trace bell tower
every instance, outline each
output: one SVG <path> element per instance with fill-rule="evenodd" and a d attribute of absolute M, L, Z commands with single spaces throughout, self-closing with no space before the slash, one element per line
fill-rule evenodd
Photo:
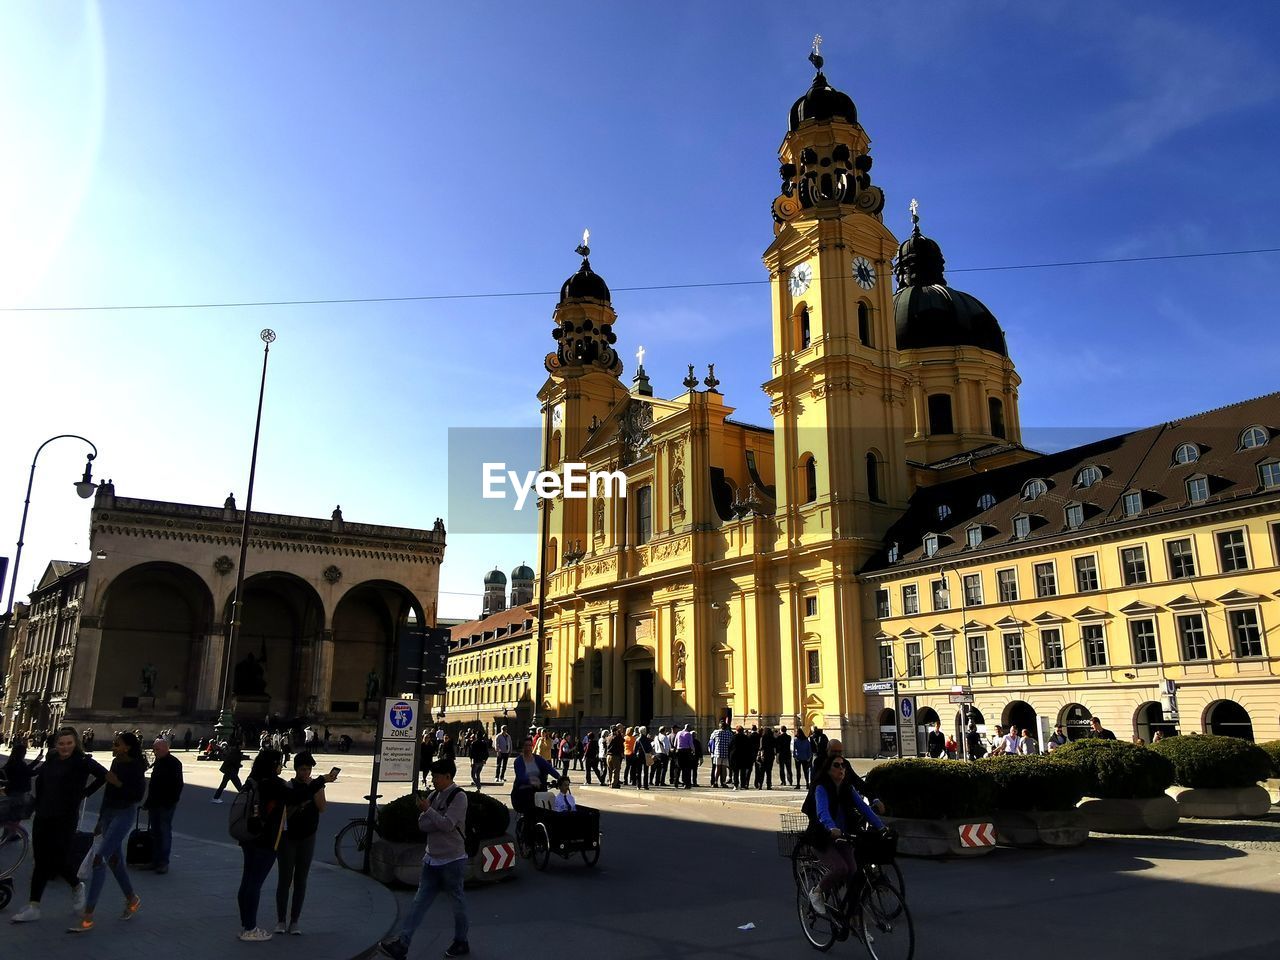
<path fill-rule="evenodd" d="M 853 99 L 832 87 L 824 75 L 819 36 L 809 57 L 816 71 L 809 90 L 791 106 L 788 131 L 779 148 L 781 191 L 773 203 L 774 240 L 763 256 L 772 281 L 773 333 L 772 378 L 765 384 L 775 424 L 775 465 L 780 513 L 789 546 L 829 538 L 866 540 L 868 554 L 903 509 L 909 494 L 904 443 L 907 428 L 905 379 L 898 371 L 890 271 L 898 243 L 883 222 L 884 192 L 871 182 L 870 138 L 860 123 Z"/>
<path fill-rule="evenodd" d="M 566 461 L 576 461 L 596 424 L 603 421 L 617 402 L 628 392 L 621 380 L 622 362 L 614 347 L 617 338 L 612 328 L 617 319 L 606 282 L 592 270 L 589 260 L 589 231 L 584 231 L 582 244 L 575 249 L 582 258 L 579 270 L 564 282 L 553 316 L 556 349 L 546 355 L 544 365 L 550 376 L 538 394 L 543 414 L 542 448 L 546 469 L 559 470 Z M 548 552 L 539 569 L 553 574 L 568 553 L 588 543 L 587 500 L 558 497 L 543 504 L 551 513 L 541 547 Z"/>

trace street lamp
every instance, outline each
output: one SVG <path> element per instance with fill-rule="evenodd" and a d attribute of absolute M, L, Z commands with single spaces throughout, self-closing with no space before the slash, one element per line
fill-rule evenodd
<path fill-rule="evenodd" d="M 216 728 L 221 739 L 227 739 L 234 728 L 234 714 L 228 708 L 231 668 L 242 621 L 244 576 L 250 532 L 249 528 L 252 504 L 268 360 L 270 345 L 276 338 L 275 332 L 264 328 L 260 333 L 260 338 L 264 344 L 264 354 L 252 450 L 250 471 L 243 519 L 236 586 L 232 601 L 231 617 L 225 654 L 220 713 Z"/>
<path fill-rule="evenodd" d="M 40 454 L 49 443 L 59 439 L 68 438 L 81 440 L 89 445 L 93 452 L 87 455 L 86 464 L 82 478 L 74 483 L 77 493 L 83 500 L 93 496 L 97 486 L 91 476 L 92 463 L 98 453 L 95 443 L 79 435 L 61 434 L 48 439 L 38 447 L 31 463 L 29 478 L 15 554 L 9 594 L 5 612 L 6 627 L 15 602 L 16 586 L 22 553 L 36 465 Z"/>

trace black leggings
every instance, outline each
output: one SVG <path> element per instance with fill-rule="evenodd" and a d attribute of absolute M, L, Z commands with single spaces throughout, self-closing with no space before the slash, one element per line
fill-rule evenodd
<path fill-rule="evenodd" d="M 34 817 L 32 824 L 33 866 L 30 891 L 30 900 L 39 904 L 48 881 L 60 876 L 74 888 L 79 882 L 76 873 L 78 865 L 69 864 L 72 843 L 78 822 L 78 813 L 63 816 L 45 817 Z"/>
<path fill-rule="evenodd" d="M 276 896 L 276 912 L 278 921 L 283 924 L 286 919 L 286 908 L 290 906 L 290 887 L 292 887 L 292 903 L 287 918 L 292 924 L 298 921 L 306 894 L 307 880 L 315 849 L 316 834 L 297 839 L 290 839 L 290 832 L 286 831 L 282 838 L 278 852 L 278 876 Z"/>

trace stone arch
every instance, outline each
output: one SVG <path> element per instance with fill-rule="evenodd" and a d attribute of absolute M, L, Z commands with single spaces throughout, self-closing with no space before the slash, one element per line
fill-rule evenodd
<path fill-rule="evenodd" d="M 1060 711 L 1057 718 L 1057 724 L 1063 726 L 1069 741 L 1085 738 L 1089 736 L 1090 730 L 1089 722 L 1093 714 L 1084 706 L 1078 703 L 1067 703 Z"/>
<path fill-rule="evenodd" d="M 328 670 L 323 662 L 319 663 L 316 688 L 328 691 L 326 704 L 319 705 L 335 715 L 366 715 L 369 701 L 384 696 L 415 692 L 418 680 L 422 654 L 419 628 L 427 625 L 423 606 L 410 589 L 394 581 L 372 579 L 353 584 L 338 600 L 331 619 L 332 665 Z"/>
<path fill-rule="evenodd" d="M 1164 736 L 1174 735 L 1177 731 L 1176 724 L 1166 720 L 1162 704 L 1157 701 L 1148 701 L 1139 705 L 1133 715 L 1133 726 L 1137 736 L 1141 737 L 1146 743 L 1150 744 L 1156 732 L 1160 732 Z"/>
<path fill-rule="evenodd" d="M 209 632 L 215 603 L 207 582 L 187 566 L 159 560 L 135 565 L 115 576 L 106 587 L 102 602 L 102 638 L 93 682 L 92 709 L 118 710 L 125 708 L 178 713 L 192 706 L 198 681 L 199 658 L 193 655 Z M 151 694 L 145 692 L 143 669 L 151 674 Z"/>
<path fill-rule="evenodd" d="M 324 603 L 313 585 L 295 574 L 283 571 L 264 571 L 245 578 L 240 630 L 235 650 L 231 652 L 231 693 L 236 702 L 237 716 L 255 723 L 271 715 L 290 719 L 302 713 L 306 706 L 306 688 L 301 669 L 320 641 L 325 627 Z M 223 615 L 223 622 L 229 625 L 233 602 L 229 596 Z"/>
<path fill-rule="evenodd" d="M 1037 712 L 1028 702 L 1021 700 L 1015 700 L 1008 703 L 1003 710 L 1001 723 L 1007 730 L 1010 725 L 1018 726 L 1019 730 L 1028 729 L 1032 731 L 1033 735 L 1037 735 L 1037 727 L 1036 722 Z"/>
<path fill-rule="evenodd" d="M 1212 702 L 1205 708 L 1202 719 L 1204 732 L 1212 734 L 1235 737 L 1253 742 L 1254 736 L 1251 716 L 1245 708 L 1235 700 L 1221 699 Z"/>

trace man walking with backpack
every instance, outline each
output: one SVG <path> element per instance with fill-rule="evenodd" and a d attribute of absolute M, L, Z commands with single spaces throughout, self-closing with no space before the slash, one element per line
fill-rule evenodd
<path fill-rule="evenodd" d="M 418 828 L 427 835 L 427 847 L 417 892 L 399 936 L 382 940 L 379 945 L 382 952 L 395 960 L 404 960 L 413 936 L 437 894 L 443 891 L 453 900 L 454 939 L 445 952 L 445 957 L 459 957 L 469 953 L 468 935 L 469 924 L 463 890 L 467 861 L 464 832 L 467 807 L 467 794 L 453 782 L 457 767 L 451 760 L 438 760 L 431 767 L 434 791 L 417 800 L 420 813 Z"/>

